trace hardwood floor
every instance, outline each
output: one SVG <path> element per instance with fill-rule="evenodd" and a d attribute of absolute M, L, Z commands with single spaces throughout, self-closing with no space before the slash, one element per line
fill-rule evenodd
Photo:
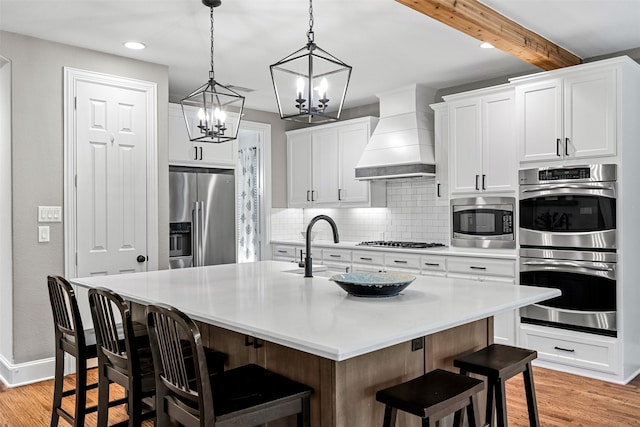
<path fill-rule="evenodd" d="M 640 376 L 626 385 L 618 385 L 534 367 L 534 376 L 541 426 L 546 427 L 564 427 L 569 426 L 604 427 L 640 426 Z M 0 383 L 0 427 L 49 427 L 53 381 L 51 380 L 8 390 Z M 522 377 L 518 376 L 508 380 L 507 386 L 509 427 L 528 427 L 528 419 Z M 126 415 L 123 409 L 117 408 L 111 411 L 110 424 L 125 419 Z M 88 417 L 87 426 L 95 426 L 95 413 Z M 89 395 L 91 404 L 95 404 L 96 393 L 92 391 Z M 122 393 L 115 384 L 112 393 Z M 62 419 L 59 425 L 64 427 L 69 425 Z M 153 422 L 145 422 L 144 427 L 151 427 Z M 95 380 L 95 370 L 90 374 L 91 380 Z M 73 379 L 70 375 L 67 379 L 71 387 Z"/>
<path fill-rule="evenodd" d="M 0 382 L 0 427 L 50 427 L 51 401 L 53 394 L 53 379 L 24 386 L 6 389 Z M 123 405 L 110 409 L 109 424 L 128 419 Z M 112 384 L 110 393 L 112 397 L 122 397 L 124 394 L 121 387 Z M 70 397 L 63 400 L 63 407 L 73 414 L 74 397 Z M 88 405 L 97 405 L 97 389 L 88 392 Z M 92 427 L 96 425 L 96 412 L 87 416 L 86 427 Z M 65 380 L 65 390 L 74 387 L 74 375 L 69 375 Z M 91 369 L 88 375 L 90 383 L 96 381 L 97 375 L 96 369 Z M 60 417 L 59 427 L 68 427 L 69 423 Z M 143 427 L 152 427 L 154 422 L 148 421 L 143 424 Z"/>

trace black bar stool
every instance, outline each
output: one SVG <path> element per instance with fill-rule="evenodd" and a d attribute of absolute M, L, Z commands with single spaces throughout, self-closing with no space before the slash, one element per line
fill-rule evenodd
<path fill-rule="evenodd" d="M 486 424 L 491 425 L 494 406 L 496 410 L 498 427 L 507 427 L 507 412 L 505 394 L 505 381 L 519 373 L 523 373 L 530 427 L 539 427 L 540 425 L 537 408 L 531 362 L 538 356 L 536 351 L 515 347 L 497 344 L 493 344 L 478 351 L 455 359 L 453 363 L 455 367 L 460 368 L 461 374 L 467 375 L 471 373 L 486 376 L 488 380 L 488 385 L 486 415 Z"/>
<path fill-rule="evenodd" d="M 386 405 L 385 410 L 383 427 L 394 427 L 398 409 L 422 418 L 422 426 L 427 427 L 434 427 L 440 419 L 455 412 L 456 416 L 456 422 L 461 423 L 463 411 L 466 408 L 469 419 L 469 427 L 475 427 L 479 421 L 479 414 L 477 404 L 477 394 L 484 389 L 484 383 L 480 380 L 440 369 L 436 369 L 415 379 L 376 392 L 376 399 Z"/>

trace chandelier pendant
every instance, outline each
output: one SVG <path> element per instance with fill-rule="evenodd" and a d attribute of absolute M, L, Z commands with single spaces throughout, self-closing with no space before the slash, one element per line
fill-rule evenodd
<path fill-rule="evenodd" d="M 346 93 L 350 78 L 352 67 L 343 62 L 321 48 L 315 43 L 313 27 L 314 22 L 312 0 L 309 0 L 309 29 L 307 33 L 307 42 L 305 46 L 270 66 L 270 70 L 280 116 L 282 119 L 308 123 L 321 123 L 338 120 L 342 110 Z"/>
<path fill-rule="evenodd" d="M 220 84 L 215 80 L 214 57 L 214 24 L 213 9 L 221 4 L 221 0 L 202 0 L 202 3 L 210 9 L 210 59 L 209 81 L 180 101 L 190 140 L 196 142 L 220 143 L 237 139 L 245 98 L 230 88 Z"/>

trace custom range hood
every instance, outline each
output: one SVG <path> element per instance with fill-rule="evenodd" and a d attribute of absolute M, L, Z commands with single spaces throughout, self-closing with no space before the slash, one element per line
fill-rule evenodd
<path fill-rule="evenodd" d="M 433 176 L 435 172 L 435 159 L 433 135 L 433 112 L 428 105 L 434 102 L 435 90 L 417 85 L 411 85 L 402 88 L 377 94 L 380 104 L 380 119 L 355 169 L 355 178 L 361 180 L 383 179 L 426 176 Z"/>

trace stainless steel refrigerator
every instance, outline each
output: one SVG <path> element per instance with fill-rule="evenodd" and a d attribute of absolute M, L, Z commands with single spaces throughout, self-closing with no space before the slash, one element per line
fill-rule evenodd
<path fill-rule="evenodd" d="M 182 167 L 178 166 L 170 166 L 169 172 L 170 206 L 169 210 L 170 226 L 169 265 L 171 269 L 229 263 L 236 263 L 235 220 L 235 182 L 233 170 Z"/>

